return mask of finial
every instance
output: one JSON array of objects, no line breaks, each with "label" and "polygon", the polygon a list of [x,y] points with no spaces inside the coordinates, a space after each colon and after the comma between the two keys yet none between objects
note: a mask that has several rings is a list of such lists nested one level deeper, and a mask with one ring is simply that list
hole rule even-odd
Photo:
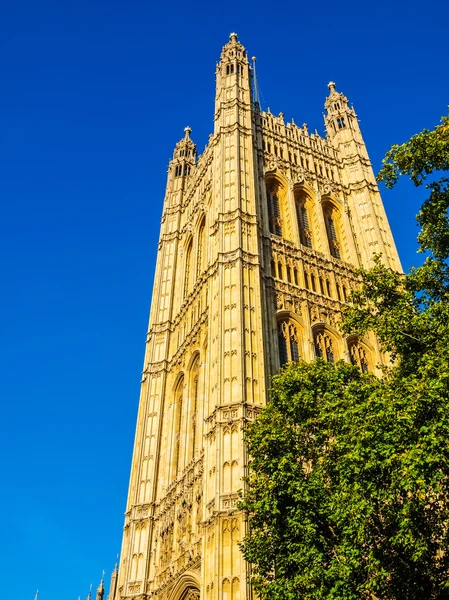
[{"label": "finial", "polygon": [[237,41],[238,38],[237,33],[233,32],[230,35],[230,41]]},{"label": "finial", "polygon": [[35,599],[33,600],[38,600],[39,592],[39,590],[36,590]]},{"label": "finial", "polygon": [[184,128],[185,136],[186,139],[189,139],[191,131],[192,131],[190,127],[188,126]]},{"label": "finial", "polygon": [[330,81],[328,84],[329,91],[331,92],[331,93],[335,91],[336,84],[334,83],[336,82]]},{"label": "finial", "polygon": [[105,570],[103,569],[101,578],[100,585],[103,585],[104,583]]},{"label": "finial", "polygon": [[256,56],[253,56],[251,60],[252,60],[253,63],[255,63],[257,59],[256,60]]}]

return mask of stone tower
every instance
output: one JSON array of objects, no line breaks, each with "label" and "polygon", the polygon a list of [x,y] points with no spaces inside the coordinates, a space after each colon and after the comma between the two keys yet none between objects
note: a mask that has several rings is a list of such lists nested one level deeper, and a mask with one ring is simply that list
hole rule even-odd
[{"label": "stone tower", "polygon": [[144,367],[121,558],[108,599],[211,600],[249,600],[253,595],[247,582],[248,568],[237,545],[246,528],[245,518],[236,507],[247,460],[241,427],[265,405],[271,376],[284,362],[321,356],[328,361],[344,359],[372,371],[385,361],[374,338],[343,337],[337,329],[343,305],[356,282],[355,268],[370,265],[373,253],[381,253],[385,264],[398,271],[401,267],[357,119],[345,96],[331,83],[325,105],[326,139],[269,112],[262,112],[253,97],[252,68],[236,34],[231,34],[217,65],[214,130],[202,155],[198,156],[188,127],[169,164]]}]

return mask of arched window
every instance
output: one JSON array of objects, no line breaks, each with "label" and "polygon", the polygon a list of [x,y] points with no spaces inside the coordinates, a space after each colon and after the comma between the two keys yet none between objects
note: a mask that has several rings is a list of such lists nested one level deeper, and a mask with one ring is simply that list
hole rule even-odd
[{"label": "arched window", "polygon": [[298,285],[298,272],[296,268],[293,269],[294,277],[294,281],[295,285]]},{"label": "arched window", "polygon": [[357,342],[349,343],[349,352],[351,363],[359,368],[363,373],[367,373],[369,370],[368,362],[367,353],[365,349],[361,344]]},{"label": "arched window", "polygon": [[319,279],[320,287],[320,291],[322,295],[325,295],[324,284],[323,279],[320,275]]},{"label": "arched window", "polygon": [[305,200],[299,198],[295,200],[296,213],[300,240],[301,244],[307,247],[312,248],[312,235],[309,223],[309,217],[307,209]]},{"label": "arched window", "polygon": [[275,181],[267,184],[267,202],[268,214],[269,228],[270,232],[278,236],[282,236],[282,224],[280,200],[280,191],[281,185]]},{"label": "arched window", "polygon": [[307,271],[304,271],[304,275],[305,285],[306,289],[310,289],[309,276]]},{"label": "arched window", "polygon": [[300,357],[299,350],[299,344],[298,329],[295,323],[285,320],[278,323],[278,331],[279,353],[280,365],[282,366],[288,362],[294,361],[298,361]]},{"label": "arched window", "polygon": [[191,407],[192,405],[190,420],[190,447],[189,460],[193,460],[195,457],[195,453],[197,442],[197,431],[198,419],[197,415],[198,409],[198,399],[199,377],[199,356],[197,355],[191,369]]},{"label": "arched window", "polygon": [[197,278],[199,277],[203,269],[203,260],[204,248],[205,226],[205,219],[203,216],[198,232],[197,260],[196,277]]},{"label": "arched window", "polygon": [[184,298],[186,297],[189,292],[190,286],[190,282],[192,251],[192,238],[188,245],[186,250],[185,261],[184,284],[183,294]]},{"label": "arched window", "polygon": [[184,389],[184,377],[182,376],[179,380],[175,390],[174,405],[174,440],[173,479],[177,476],[180,462],[180,444],[182,420],[183,399]]},{"label": "arched window", "polygon": [[324,216],[330,252],[333,257],[340,259],[341,257],[340,244],[338,232],[338,227],[337,223],[338,215],[337,211],[334,209],[332,205],[327,205],[324,209]]},{"label": "arched window", "polygon": [[317,357],[321,357],[328,362],[335,362],[335,356],[332,338],[324,331],[321,331],[317,333],[316,332],[314,341],[315,343],[315,352]]}]

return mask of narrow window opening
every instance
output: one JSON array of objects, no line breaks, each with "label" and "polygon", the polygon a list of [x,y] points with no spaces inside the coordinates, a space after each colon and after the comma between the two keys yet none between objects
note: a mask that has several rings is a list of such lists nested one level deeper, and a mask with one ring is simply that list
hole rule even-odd
[{"label": "narrow window opening", "polygon": [[183,294],[185,298],[189,292],[190,286],[190,274],[191,266],[192,244],[192,240],[191,240],[188,246],[186,253],[185,265],[184,286],[184,290]]},{"label": "narrow window opening", "polygon": [[362,345],[358,343],[353,343],[355,344],[351,344],[349,349],[351,362],[353,365],[358,366],[360,370],[364,373],[369,372],[369,368],[368,363],[367,354],[365,350]]},{"label": "narrow window opening", "polygon": [[279,357],[281,366],[282,366],[288,362],[299,361],[300,357],[299,346],[299,340],[297,328],[294,323],[288,321],[284,321],[278,324]]},{"label": "narrow window opening", "polygon": [[315,335],[315,353],[317,357],[320,357],[331,363],[335,362],[335,357],[332,340],[329,335],[324,332],[320,332]]},{"label": "narrow window opening", "polygon": [[308,213],[304,202],[297,200],[295,204],[296,208],[296,212],[298,227],[300,238],[300,243],[307,247],[312,248],[312,238],[311,231],[309,226],[309,222]]},{"label": "narrow window opening", "polygon": [[269,224],[269,228],[270,232],[276,234],[274,235],[282,236],[282,224],[280,208],[280,204],[278,192],[278,186],[271,185],[273,186],[267,186],[267,203]]}]

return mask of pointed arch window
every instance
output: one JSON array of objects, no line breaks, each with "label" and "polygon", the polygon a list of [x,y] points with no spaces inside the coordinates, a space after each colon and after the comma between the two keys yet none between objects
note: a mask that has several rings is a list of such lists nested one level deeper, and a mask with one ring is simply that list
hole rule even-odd
[{"label": "pointed arch window", "polygon": [[281,367],[288,362],[298,361],[300,357],[299,348],[299,344],[298,329],[295,323],[287,320],[283,320],[278,325],[279,358]]},{"label": "pointed arch window", "polygon": [[341,257],[340,244],[338,233],[338,224],[337,226],[338,215],[337,211],[331,206],[326,206],[324,210],[324,216],[330,252],[332,256],[338,259],[342,258]]},{"label": "pointed arch window", "polygon": [[192,241],[191,239],[187,247],[186,254],[185,263],[184,284],[183,293],[184,299],[189,292],[190,286],[191,263],[192,255]]},{"label": "pointed arch window", "polygon": [[364,373],[369,372],[369,365],[368,360],[367,353],[364,347],[359,343],[356,342],[349,344],[349,351],[351,363],[356,366]]},{"label": "pointed arch window", "polygon": [[281,216],[280,193],[280,186],[274,182],[267,185],[267,202],[268,214],[269,228],[270,232],[278,236],[282,236],[282,220]]},{"label": "pointed arch window", "polygon": [[174,458],[173,463],[174,467],[173,478],[177,477],[180,465],[180,444],[182,421],[183,400],[184,388],[184,375],[179,380],[175,390],[174,407]]},{"label": "pointed arch window", "polygon": [[326,332],[322,331],[315,335],[315,353],[317,357],[321,357],[326,361],[331,363],[335,362],[335,355],[333,343],[332,339]]},{"label": "pointed arch window", "polygon": [[190,418],[190,450],[189,460],[193,460],[195,458],[195,454],[197,442],[197,433],[198,419],[197,415],[198,409],[198,400],[199,378],[199,356],[197,356],[191,368],[191,396],[192,408]]},{"label": "pointed arch window", "polygon": [[295,204],[296,208],[296,212],[298,227],[300,238],[300,243],[307,247],[312,248],[312,236],[309,223],[309,217],[305,201],[301,199],[296,199]]},{"label": "pointed arch window", "polygon": [[198,232],[198,238],[197,259],[196,278],[199,277],[203,269],[203,262],[205,234],[205,219],[203,216]]}]

